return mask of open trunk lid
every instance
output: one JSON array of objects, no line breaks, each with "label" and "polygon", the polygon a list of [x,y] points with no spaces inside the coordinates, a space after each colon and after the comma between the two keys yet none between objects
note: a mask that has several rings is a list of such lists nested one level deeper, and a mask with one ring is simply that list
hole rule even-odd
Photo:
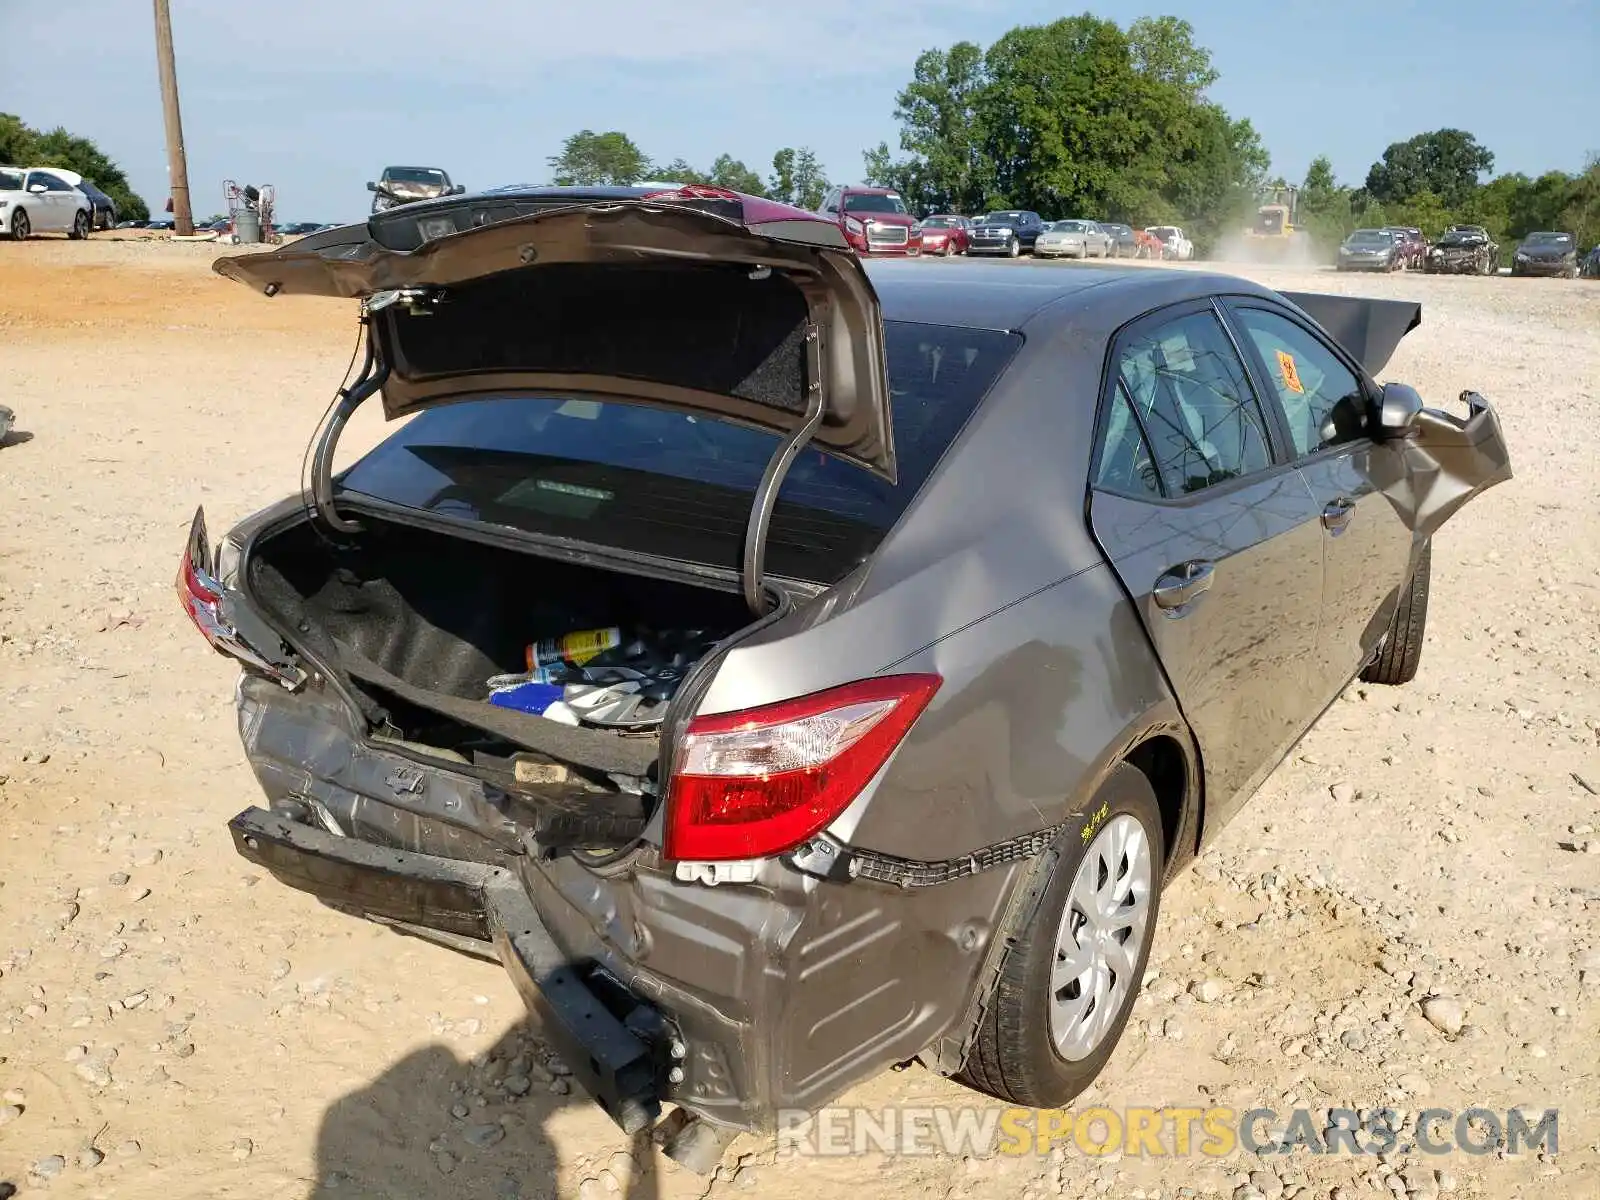
[{"label": "open trunk lid", "polygon": [[863,269],[836,226],[802,210],[717,189],[688,187],[664,193],[640,189],[516,189],[416,203],[267,252],[217,259],[213,270],[266,293],[362,298],[390,419],[441,404],[499,394],[542,392],[646,404],[733,420],[816,446],[894,482],[895,466],[880,305]]}]

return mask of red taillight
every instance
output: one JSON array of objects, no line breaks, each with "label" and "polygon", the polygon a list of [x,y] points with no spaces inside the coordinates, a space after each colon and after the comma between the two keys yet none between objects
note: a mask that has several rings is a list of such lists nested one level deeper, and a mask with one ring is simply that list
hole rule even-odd
[{"label": "red taillight", "polygon": [[202,511],[197,511],[180,563],[175,582],[175,589],[183,607],[192,622],[213,649],[249,664],[288,687],[297,688],[305,679],[305,673],[291,661],[283,661],[284,654],[266,655],[257,650],[234,626],[224,611],[225,587],[210,575],[209,566],[211,555]]},{"label": "red taillight", "polygon": [[191,620],[208,641],[215,645],[222,588],[207,573],[209,546],[202,512],[197,511],[181,559],[175,582],[175,588],[181,603]]},{"label": "red taillight", "polygon": [[943,682],[938,675],[920,674],[868,679],[764,708],[694,718],[685,736],[668,792],[664,853],[668,859],[706,861],[762,858],[792,849],[833,822],[882,767]]}]

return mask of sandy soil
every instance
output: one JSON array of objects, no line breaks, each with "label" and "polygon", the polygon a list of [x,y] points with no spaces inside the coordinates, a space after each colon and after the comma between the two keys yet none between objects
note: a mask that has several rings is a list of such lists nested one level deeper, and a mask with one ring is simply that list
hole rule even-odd
[{"label": "sandy soil", "polygon": [[[216,247],[98,240],[0,245],[0,400],[18,411],[0,462],[0,1092],[0,1181],[59,1194],[151,1200],[227,1196],[775,1196],[1084,1197],[1592,1197],[1600,1193],[1600,562],[1594,419],[1600,375],[1600,288],[1580,282],[1263,272],[1276,285],[1420,298],[1426,317],[1390,369],[1439,400],[1476,386],[1500,404],[1518,475],[1458,515],[1437,540],[1428,640],[1419,679],[1405,690],[1351,688],[1166,902],[1147,989],[1124,1042],[1089,1098],[1112,1105],[1330,1106],[1561,1109],[1558,1156],[1133,1158],[783,1158],[752,1140],[711,1183],[630,1148],[604,1117],[542,1072],[517,996],[497,969],[335,914],[263,877],[234,856],[223,822],[257,796],[233,730],[232,671],[181,617],[171,586],[181,541],[198,502],[217,530],[295,488],[305,441],[350,356],[356,330],[347,305],[258,297],[209,273]],[[857,1089],[851,1104],[983,1103],[915,1067]],[[1424,1019],[1419,1002],[1435,994],[1460,1001],[1466,1027],[1451,1037]],[[510,1099],[500,1082],[515,1054],[529,1054],[530,1094]],[[346,456],[381,434],[370,411],[345,436]]]}]

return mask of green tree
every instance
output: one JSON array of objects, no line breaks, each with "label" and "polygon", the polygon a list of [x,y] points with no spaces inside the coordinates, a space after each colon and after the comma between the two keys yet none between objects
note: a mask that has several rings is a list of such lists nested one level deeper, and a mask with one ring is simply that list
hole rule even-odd
[{"label": "green tree", "polygon": [[1446,206],[1441,198],[1430,191],[1422,191],[1401,204],[1386,206],[1389,223],[1419,228],[1430,238],[1439,236],[1446,227],[1461,220],[1457,213]]},{"label": "green tree", "polygon": [[743,162],[723,153],[713,162],[709,175],[709,182],[718,187],[754,196],[766,196],[766,190],[759,174],[751,170]]},{"label": "green tree", "polygon": [[1477,188],[1456,211],[1456,222],[1482,225],[1498,240],[1504,241],[1508,236],[1512,207],[1520,190],[1532,181],[1525,174],[1516,173],[1500,176]]},{"label": "green tree", "polygon": [[0,164],[24,166],[34,160],[35,132],[25,125],[20,118],[12,114],[0,112]]},{"label": "green tree", "polygon": [[652,166],[647,173],[654,180],[665,182],[676,182],[686,184],[707,184],[711,181],[705,174],[692,167],[686,160],[679,158],[664,166]]},{"label": "green tree", "polygon": [[880,142],[878,146],[864,152],[864,182],[870,186],[895,189],[911,210],[925,215],[937,211],[952,211],[954,207],[945,202],[945,194],[929,186],[926,169],[920,161],[915,159],[894,159],[886,143]]},{"label": "green tree", "polygon": [[1037,209],[1047,216],[1086,215],[1143,224],[1178,220],[1204,237],[1214,237],[1248,210],[1270,163],[1254,128],[1207,99],[1206,92],[1217,77],[1208,51],[1195,43],[1192,26],[1174,17],[1137,20],[1127,28],[1085,13],[1041,25],[1013,28],[985,50],[966,42],[918,56],[910,83],[896,96],[902,158],[896,160],[885,143],[865,153],[868,180],[897,188],[915,208],[970,212],[1013,206]]},{"label": "green tree", "polygon": [[993,190],[990,162],[984,151],[978,103],[986,83],[983,50],[972,42],[958,42],[948,50],[926,50],[916,59],[911,83],[897,95],[895,115],[901,127],[900,148],[913,157],[895,162],[885,144],[867,152],[868,182],[899,189],[928,210],[971,212],[980,210]]},{"label": "green tree", "polygon": [[776,152],[773,159],[773,171],[766,191],[770,198],[808,210],[817,210],[830,186],[825,174],[814,153],[808,148],[795,148],[785,147]]},{"label": "green tree", "polygon": [[1442,129],[1416,135],[1407,141],[1393,143],[1385,150],[1381,161],[1374,163],[1367,176],[1366,189],[1378,203],[1404,202],[1424,191],[1431,191],[1450,207],[1458,207],[1467,201],[1478,186],[1480,177],[1493,169],[1494,155],[1470,134],[1457,129]]},{"label": "green tree", "polygon": [[598,133],[586,129],[566,138],[561,154],[548,158],[555,184],[563,186],[584,185],[630,185],[646,177],[649,172],[649,161],[641,149],[624,133],[617,131]]},{"label": "green tree", "polygon": [[1316,244],[1326,252],[1336,245],[1354,228],[1351,189],[1339,184],[1328,156],[1319,156],[1312,161],[1300,186],[1297,217],[1299,227],[1305,229]]},{"label": "green tree", "polygon": [[92,182],[113,199],[121,219],[148,219],[149,212],[145,201],[133,192],[123,171],[91,141],[59,127],[42,133],[29,127],[19,118],[11,114],[0,113],[0,163],[22,166],[53,166],[72,170]]},{"label": "green tree", "polygon": [[1537,230],[1554,230],[1561,222],[1573,199],[1575,178],[1562,171],[1550,171],[1518,187],[1510,198],[1506,231],[1508,236],[1518,238]]},{"label": "green tree", "polygon": [[1573,182],[1569,202],[1561,217],[1561,226],[1574,234],[1581,249],[1585,250],[1600,242],[1600,153],[1591,152],[1587,158],[1585,169]]},{"label": "green tree", "polygon": [[1194,44],[1194,31],[1190,22],[1171,16],[1137,19],[1129,27],[1127,37],[1136,72],[1153,84],[1172,88],[1192,104],[1203,100],[1204,92],[1220,77],[1211,64],[1209,51]]}]

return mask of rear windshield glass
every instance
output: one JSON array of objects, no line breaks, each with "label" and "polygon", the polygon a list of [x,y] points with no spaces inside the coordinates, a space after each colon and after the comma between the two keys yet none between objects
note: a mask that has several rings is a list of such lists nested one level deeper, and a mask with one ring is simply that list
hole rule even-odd
[{"label": "rear windshield glass", "polygon": [[[476,521],[737,570],[752,498],[778,440],[774,435],[710,418],[638,405],[547,396],[466,401],[425,411],[356,463],[339,481],[346,490],[459,520]],[[774,575],[832,584],[869,556],[903,512],[1021,343],[1016,333],[887,321],[885,326],[899,482],[893,485],[816,449],[803,450],[786,475],[770,528],[765,567]]]}]

